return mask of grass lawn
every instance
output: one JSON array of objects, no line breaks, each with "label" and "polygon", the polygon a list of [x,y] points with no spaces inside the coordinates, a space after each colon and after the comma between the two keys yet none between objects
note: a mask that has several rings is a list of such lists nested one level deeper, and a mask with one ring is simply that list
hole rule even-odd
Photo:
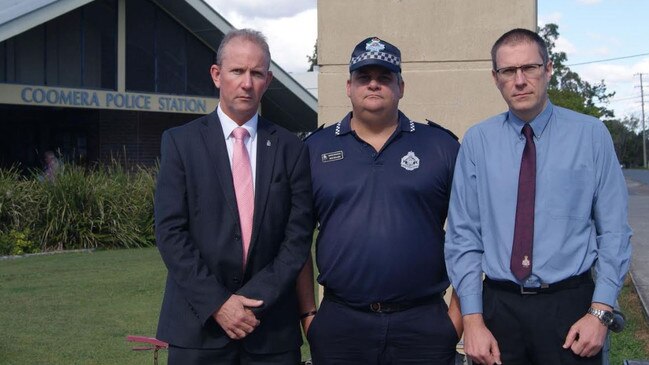
[{"label": "grass lawn", "polygon": [[622,364],[624,360],[633,359],[649,359],[649,329],[640,300],[637,294],[630,278],[627,276],[622,290],[618,300],[620,306],[627,319],[625,330],[619,333],[615,333],[611,335],[610,365],[618,365]]},{"label": "grass lawn", "polygon": [[[166,270],[155,248],[88,252],[86,253],[71,253],[32,257],[0,261],[0,364],[22,365],[39,364],[77,364],[136,365],[152,363],[153,353],[129,351],[132,345],[124,340],[127,334],[154,336],[163,289]],[[627,328],[621,333],[612,335],[611,365],[620,365],[624,359],[649,358],[649,332],[637,295],[628,279],[620,298],[620,304],[627,317]],[[166,364],[166,351],[161,351],[160,364]],[[303,345],[303,353],[308,358],[308,347]]]},{"label": "grass lawn", "polygon": [[[149,351],[136,352],[130,350],[133,344],[125,341],[126,334],[155,336],[159,310],[163,292],[166,270],[156,248],[87,252],[28,257],[12,260],[0,260],[0,364],[22,365],[39,364],[76,364],[137,365],[153,363],[153,354]],[[166,364],[166,351],[160,351],[159,364]],[[303,345],[303,354],[308,357],[308,347]]]},{"label": "grass lawn", "polygon": [[[163,289],[166,270],[156,250],[144,249],[101,251],[90,253],[68,253],[0,261],[0,364],[152,364],[152,352],[130,352],[131,345],[125,341],[125,335],[132,334],[154,336]],[[161,359],[167,360],[164,352]]]}]

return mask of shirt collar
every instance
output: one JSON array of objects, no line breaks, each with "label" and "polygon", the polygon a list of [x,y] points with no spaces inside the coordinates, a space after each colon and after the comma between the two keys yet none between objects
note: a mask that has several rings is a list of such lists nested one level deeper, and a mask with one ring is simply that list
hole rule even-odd
[{"label": "shirt collar", "polygon": [[[543,111],[531,121],[529,123],[537,139],[541,137],[553,113],[553,107],[552,103],[548,100],[547,104]],[[513,127],[519,136],[522,132],[522,128],[526,123],[519,118],[509,110],[507,118]]]},{"label": "shirt collar", "polygon": [[[225,139],[228,140],[231,136],[232,131],[240,126],[228,116],[224,113],[219,104],[217,108],[217,114],[221,123]],[[247,130],[249,134],[251,142],[254,139],[257,131],[258,121],[258,116],[256,113],[253,117],[241,126]]]},{"label": "shirt collar", "polygon": [[[397,129],[403,132],[415,132],[416,124],[415,122],[411,120],[403,113],[399,109],[398,114],[398,121],[399,125]],[[349,112],[341,121],[336,124],[335,132],[336,136],[341,136],[347,134],[351,132],[351,124],[352,112]]]}]

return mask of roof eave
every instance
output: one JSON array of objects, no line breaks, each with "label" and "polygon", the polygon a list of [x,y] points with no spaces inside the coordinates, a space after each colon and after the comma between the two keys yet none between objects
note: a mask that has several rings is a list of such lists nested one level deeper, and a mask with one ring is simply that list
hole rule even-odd
[{"label": "roof eave", "polygon": [[93,1],[94,0],[60,0],[46,5],[34,4],[38,6],[0,25],[0,42],[4,41],[37,26]]}]

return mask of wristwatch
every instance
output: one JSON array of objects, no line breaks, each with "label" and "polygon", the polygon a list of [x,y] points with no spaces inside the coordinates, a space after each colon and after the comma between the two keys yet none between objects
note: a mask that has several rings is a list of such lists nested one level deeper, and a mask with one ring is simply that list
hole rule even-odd
[{"label": "wristwatch", "polygon": [[613,312],[599,309],[596,309],[592,307],[588,308],[588,313],[598,318],[603,325],[607,327],[610,327],[614,320],[614,316]]}]

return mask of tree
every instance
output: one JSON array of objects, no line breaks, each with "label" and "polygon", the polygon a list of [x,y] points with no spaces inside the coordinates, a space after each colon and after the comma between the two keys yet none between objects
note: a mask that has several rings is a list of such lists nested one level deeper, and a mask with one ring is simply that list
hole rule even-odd
[{"label": "tree", "polygon": [[310,66],[308,70],[310,72],[314,71],[314,68],[318,65],[317,49],[317,40],[316,43],[314,45],[313,52],[311,56],[307,55],[306,56],[309,62]]},{"label": "tree", "polygon": [[550,23],[539,29],[538,33],[543,38],[547,45],[550,59],[553,64],[554,71],[549,84],[548,93],[551,100],[555,105],[561,106],[602,119],[609,119],[614,118],[614,111],[604,106],[596,106],[602,104],[606,105],[616,92],[608,92],[604,80],[602,80],[597,84],[593,85],[586,81],[582,80],[578,73],[571,70],[565,63],[567,60],[567,56],[565,52],[555,52],[556,41],[559,36],[558,25]]},{"label": "tree", "polygon": [[642,134],[640,130],[639,134],[635,132],[638,128],[640,121],[637,117],[625,117],[623,121],[615,120],[605,120],[604,122],[611,134],[618,159],[625,167],[638,167],[642,166],[644,162],[642,156]]}]

